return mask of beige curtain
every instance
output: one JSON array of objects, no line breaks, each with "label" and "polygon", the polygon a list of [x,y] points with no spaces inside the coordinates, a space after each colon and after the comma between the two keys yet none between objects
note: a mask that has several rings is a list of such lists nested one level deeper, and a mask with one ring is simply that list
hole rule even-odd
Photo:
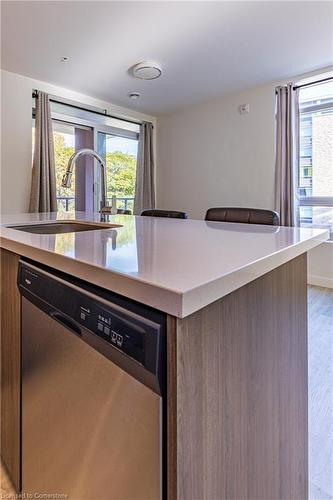
[{"label": "beige curtain", "polygon": [[276,209],[280,215],[281,225],[288,226],[295,226],[299,225],[299,212],[297,186],[298,186],[298,162],[299,140],[299,94],[298,89],[294,89],[292,82],[286,86],[276,87],[276,146],[275,153],[276,157],[275,170],[275,189]]},{"label": "beige curtain", "polygon": [[148,122],[143,122],[140,127],[137,164],[134,206],[134,214],[141,215],[142,210],[155,208],[155,192],[154,169],[153,138],[153,125]]},{"label": "beige curtain", "polygon": [[54,153],[53,134],[49,96],[41,91],[37,92],[36,105],[35,143],[33,161],[29,212],[48,212],[57,211],[56,188],[55,160]]}]

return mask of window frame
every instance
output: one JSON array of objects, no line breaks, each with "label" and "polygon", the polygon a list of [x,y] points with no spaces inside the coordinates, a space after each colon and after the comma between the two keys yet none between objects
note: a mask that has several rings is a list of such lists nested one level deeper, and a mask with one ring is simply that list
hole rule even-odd
[{"label": "window frame", "polygon": [[97,124],[88,120],[72,117],[72,118],[67,115],[63,115],[58,113],[51,112],[52,121],[55,120],[63,123],[67,123],[73,125],[81,126],[85,128],[92,130],[97,133],[100,132],[121,137],[135,140],[139,140],[139,133],[132,131],[111,126],[99,124]]},{"label": "window frame", "polygon": [[[300,158],[301,160],[300,151],[300,141],[299,143],[297,163],[297,197],[298,203],[300,207],[309,207],[313,208],[320,207],[329,207],[333,210],[333,196],[302,196],[299,194],[300,184]],[[302,115],[303,115],[320,111],[331,110],[333,111],[333,96],[331,102],[324,102],[320,104],[314,104],[309,106],[303,105],[303,107],[300,100],[299,104],[299,122],[301,122]],[[319,226],[312,222],[310,223],[305,222],[300,226],[307,227],[314,227]],[[330,233],[330,239],[333,239],[333,229],[331,226]],[[299,142],[301,138],[300,131],[299,131]],[[311,135],[311,144],[312,142],[312,133]],[[313,168],[313,164],[311,164],[311,168]]]}]

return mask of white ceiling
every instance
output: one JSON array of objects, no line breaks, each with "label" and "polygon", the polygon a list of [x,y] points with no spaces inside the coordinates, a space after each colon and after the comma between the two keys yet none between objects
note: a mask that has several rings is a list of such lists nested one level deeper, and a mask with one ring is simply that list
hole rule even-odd
[{"label": "white ceiling", "polygon": [[[333,60],[333,2],[277,2],[266,1],[256,2],[165,2],[25,1],[1,1],[2,25],[2,68],[72,89],[95,97],[154,114],[162,113],[265,82],[282,79],[330,65]],[[164,70],[163,76],[158,80],[145,82],[133,79],[127,71],[130,66],[145,59],[159,62]],[[128,91],[141,91],[141,100],[133,102],[127,97]],[[62,56],[70,56],[70,63],[58,63]]]}]

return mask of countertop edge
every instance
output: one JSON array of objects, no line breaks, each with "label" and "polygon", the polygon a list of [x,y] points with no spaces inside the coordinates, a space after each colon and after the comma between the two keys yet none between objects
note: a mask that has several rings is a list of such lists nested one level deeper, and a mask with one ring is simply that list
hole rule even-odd
[{"label": "countertop edge", "polygon": [[[323,239],[317,237],[309,239],[270,255],[218,279],[194,289],[190,291],[184,296],[182,313],[184,318],[187,316],[223,297],[260,277],[278,267],[318,246],[327,240],[323,237]],[[197,306],[200,300],[200,307]]]},{"label": "countertop edge", "polygon": [[182,307],[183,299],[182,295],[177,292],[155,286],[96,266],[61,255],[4,238],[0,236],[0,247],[19,255],[30,259],[86,281],[90,283],[152,307],[171,315],[178,317],[182,317]]},{"label": "countertop edge", "polygon": [[269,255],[257,261],[252,262],[241,268],[183,293],[156,286],[136,279],[80,261],[19,242],[14,241],[2,236],[0,238],[0,247],[43,264],[72,275],[101,287],[152,307],[179,318],[183,318],[193,313],[223,297],[281,265],[325,242],[328,236],[328,231],[325,238],[325,232],[320,237],[316,236]]}]

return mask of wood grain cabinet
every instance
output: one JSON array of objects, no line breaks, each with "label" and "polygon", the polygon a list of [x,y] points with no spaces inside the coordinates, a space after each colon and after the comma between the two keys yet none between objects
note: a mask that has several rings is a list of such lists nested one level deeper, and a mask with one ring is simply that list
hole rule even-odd
[{"label": "wood grain cabinet", "polygon": [[20,296],[16,285],[19,256],[0,248],[1,270],[1,318],[1,412],[1,455],[3,463],[6,468],[17,491],[19,491],[20,485],[20,345],[21,319]]},{"label": "wood grain cabinet", "polygon": [[308,499],[307,444],[307,309],[306,258],[305,254],[272,271],[188,317],[183,319],[170,319],[169,360],[169,500],[304,500]]}]

